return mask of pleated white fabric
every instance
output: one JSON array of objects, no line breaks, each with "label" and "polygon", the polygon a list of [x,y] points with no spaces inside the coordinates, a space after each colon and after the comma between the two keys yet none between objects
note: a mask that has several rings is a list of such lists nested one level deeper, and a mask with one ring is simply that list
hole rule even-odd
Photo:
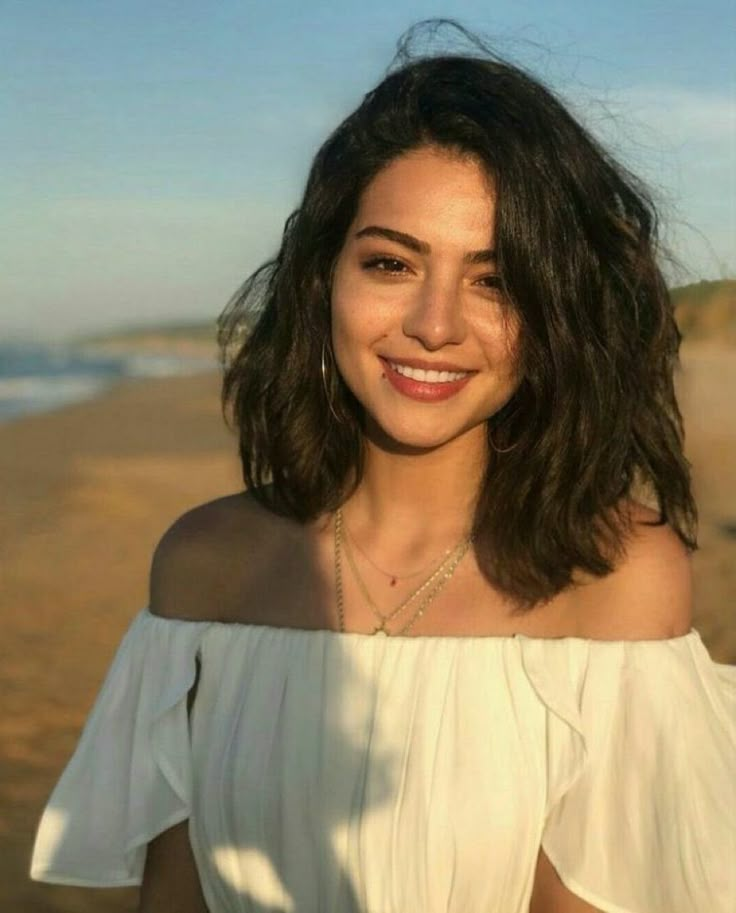
[{"label": "pleated white fabric", "polygon": [[[92,886],[140,884],[148,841],[186,818],[205,897],[212,913],[263,913],[274,910],[326,913],[527,913],[540,843],[570,890],[606,913],[733,913],[736,908],[736,667],[713,663],[697,632],[664,641],[593,641],[579,638],[481,637],[394,637],[161,619],[144,610],[133,622],[116,657],[75,752],[50,799],[38,828],[30,875],[36,880]],[[196,699],[189,717],[186,698],[199,671]]]}]

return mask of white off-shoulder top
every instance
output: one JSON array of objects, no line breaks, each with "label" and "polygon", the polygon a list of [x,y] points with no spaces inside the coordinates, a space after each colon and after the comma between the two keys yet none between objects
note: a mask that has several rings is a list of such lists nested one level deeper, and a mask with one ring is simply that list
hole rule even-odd
[{"label": "white off-shoulder top", "polygon": [[[733,913],[736,909],[736,667],[714,663],[696,631],[662,641],[598,641],[578,638],[490,637],[376,637],[366,634],[161,619],[145,610],[131,623],[75,751],[42,815],[32,860],[33,879],[96,887],[140,884],[148,841],[186,818],[205,898],[212,913],[527,913],[540,844],[570,891],[606,913]],[[190,715],[186,698],[198,674],[198,687]]]}]

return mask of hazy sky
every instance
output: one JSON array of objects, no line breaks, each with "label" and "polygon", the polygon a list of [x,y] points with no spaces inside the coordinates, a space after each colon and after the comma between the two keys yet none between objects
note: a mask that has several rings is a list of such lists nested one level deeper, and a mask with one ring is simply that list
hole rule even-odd
[{"label": "hazy sky", "polygon": [[572,0],[455,0],[443,3],[388,0],[337,3],[333,0],[217,0],[189,2],[150,0],[0,0],[0,335],[46,339],[157,320],[215,317],[244,277],[275,249],[284,219],[297,204],[309,162],[323,138],[381,76],[392,57],[396,39],[413,21],[446,14],[492,39],[503,54],[530,67],[573,104],[587,123],[649,182],[662,206],[665,235],[685,268],[678,281],[736,275],[736,69],[732,60],[736,17],[734,0],[704,0],[700,3]]}]

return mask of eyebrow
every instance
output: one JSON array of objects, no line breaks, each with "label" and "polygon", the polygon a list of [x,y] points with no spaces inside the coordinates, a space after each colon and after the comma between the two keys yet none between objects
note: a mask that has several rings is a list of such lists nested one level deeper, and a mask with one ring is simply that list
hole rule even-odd
[{"label": "eyebrow", "polygon": [[[386,227],[378,226],[367,226],[356,233],[354,238],[371,237],[380,237],[397,243],[421,255],[427,255],[431,253],[431,247],[427,242],[420,240],[409,234]],[[496,255],[493,249],[467,252],[462,259],[464,263],[472,265],[496,261]]]}]

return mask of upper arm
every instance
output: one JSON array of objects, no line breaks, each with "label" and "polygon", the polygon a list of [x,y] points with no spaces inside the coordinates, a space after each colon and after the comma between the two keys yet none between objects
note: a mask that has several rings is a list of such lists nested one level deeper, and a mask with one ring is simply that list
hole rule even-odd
[{"label": "upper arm", "polygon": [[599,909],[592,906],[568,890],[564,885],[549,859],[540,847],[535,873],[534,886],[529,909],[529,913],[602,913]]},{"label": "upper arm", "polygon": [[203,894],[188,835],[188,825],[186,821],[161,833],[148,846],[138,909],[138,913],[168,913],[173,910],[179,913],[209,913]]},{"label": "upper arm", "polygon": [[613,571],[605,577],[592,580],[580,588],[576,596],[577,614],[581,636],[609,640],[653,640],[670,638],[687,634],[692,626],[692,574],[690,553],[675,531],[668,524],[650,525],[646,523],[656,517],[654,511],[638,506],[632,532],[627,540],[625,553]]},{"label": "upper arm", "polygon": [[[176,520],[163,536],[154,551],[151,567],[149,609],[155,614],[163,617],[190,620],[214,620],[218,609],[216,582],[222,575],[222,568],[217,567],[216,556],[221,553],[225,525],[222,504],[211,502],[189,511]],[[159,834],[148,845],[139,902],[138,913],[209,913],[203,895],[185,821]]]},{"label": "upper arm", "polygon": [[150,576],[149,607],[152,613],[168,618],[211,621],[219,620],[229,592],[234,588],[237,572],[230,557],[234,551],[232,544],[237,532],[237,496],[206,503],[187,512],[177,519],[161,538],[153,554]]},{"label": "upper arm", "polygon": [[208,562],[206,534],[203,522],[203,508],[195,508],[176,520],[164,534],[154,550],[150,571],[149,608],[155,614],[169,618],[179,618],[199,620],[194,608],[197,600],[194,591],[201,586],[202,575],[206,570]]}]

